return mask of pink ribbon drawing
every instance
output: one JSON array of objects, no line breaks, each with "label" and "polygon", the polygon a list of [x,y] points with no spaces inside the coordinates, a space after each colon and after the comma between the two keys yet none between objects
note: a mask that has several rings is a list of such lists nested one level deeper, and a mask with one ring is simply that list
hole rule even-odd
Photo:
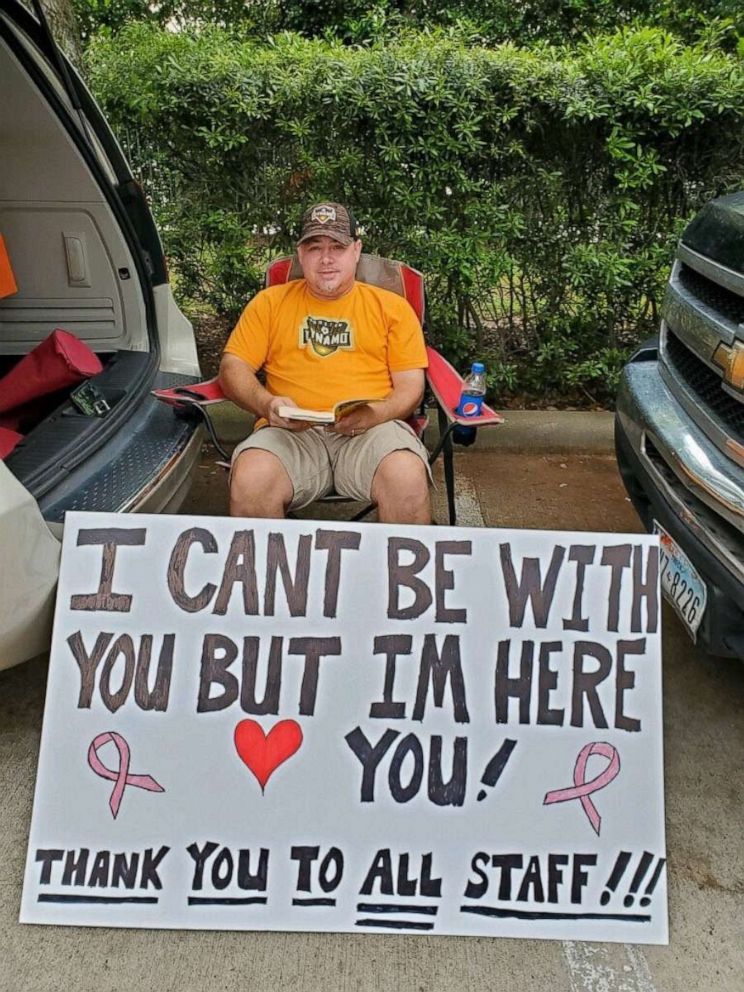
[{"label": "pink ribbon drawing", "polygon": [[[93,739],[89,747],[87,756],[88,764],[95,774],[105,779],[116,782],[109,803],[113,817],[117,816],[126,785],[130,785],[154,792],[165,792],[164,788],[153,778],[149,775],[129,775],[130,749],[126,739],[116,732],[104,732]],[[120,761],[118,770],[114,771],[106,767],[99,758],[97,753],[99,749],[109,742],[113,743],[119,752]]]},{"label": "pink ribbon drawing", "polygon": [[[574,781],[573,787],[550,791],[545,796],[543,803],[545,805],[579,799],[585,813],[597,835],[600,834],[601,817],[589,796],[605,787],[617,777],[621,768],[619,754],[613,746],[605,742],[595,742],[585,745],[580,751],[575,764],[573,777]],[[593,755],[599,755],[608,759],[609,764],[599,775],[587,782],[586,771],[588,760]]]}]

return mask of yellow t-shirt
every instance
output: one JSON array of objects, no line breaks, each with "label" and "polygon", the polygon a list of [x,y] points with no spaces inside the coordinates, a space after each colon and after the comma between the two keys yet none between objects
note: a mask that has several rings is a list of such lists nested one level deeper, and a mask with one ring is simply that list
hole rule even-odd
[{"label": "yellow t-shirt", "polygon": [[356,281],[349,293],[337,300],[321,300],[311,294],[305,281],[300,279],[259,292],[245,308],[225,347],[225,352],[244,360],[255,372],[264,367],[266,375],[266,387],[272,394],[290,397],[300,407],[328,411],[338,402],[352,398],[383,399],[392,389],[390,373],[427,367],[428,363],[421,326],[410,304],[396,293]]}]

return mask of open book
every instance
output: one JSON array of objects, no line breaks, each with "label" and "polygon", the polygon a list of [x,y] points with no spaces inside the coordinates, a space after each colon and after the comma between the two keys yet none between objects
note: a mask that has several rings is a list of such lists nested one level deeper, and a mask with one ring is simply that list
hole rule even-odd
[{"label": "open book", "polygon": [[284,405],[279,407],[277,411],[280,417],[285,419],[298,420],[321,424],[329,424],[337,422],[357,407],[377,401],[367,397],[340,401],[329,411],[319,411]]}]

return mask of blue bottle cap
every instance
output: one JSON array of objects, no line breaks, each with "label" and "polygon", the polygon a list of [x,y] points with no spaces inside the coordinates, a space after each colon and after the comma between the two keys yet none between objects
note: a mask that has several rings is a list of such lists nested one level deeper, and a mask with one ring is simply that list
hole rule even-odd
[{"label": "blue bottle cap", "polygon": [[471,371],[476,374],[485,373],[485,364],[480,362],[476,362],[472,364]]}]

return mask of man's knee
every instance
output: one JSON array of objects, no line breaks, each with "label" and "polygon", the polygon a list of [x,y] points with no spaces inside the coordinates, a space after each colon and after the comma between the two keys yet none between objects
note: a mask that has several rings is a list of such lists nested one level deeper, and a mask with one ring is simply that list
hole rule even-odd
[{"label": "man's knee", "polygon": [[382,459],[374,476],[372,496],[382,497],[389,495],[416,497],[428,496],[428,472],[421,457],[412,451],[403,449],[391,452]]},{"label": "man's knee", "polygon": [[292,499],[293,491],[291,480],[279,457],[268,451],[258,448],[249,448],[239,455],[232,469],[230,484],[230,496],[231,512],[242,511],[247,503],[253,508],[263,506],[275,509],[280,506],[285,511]]}]

